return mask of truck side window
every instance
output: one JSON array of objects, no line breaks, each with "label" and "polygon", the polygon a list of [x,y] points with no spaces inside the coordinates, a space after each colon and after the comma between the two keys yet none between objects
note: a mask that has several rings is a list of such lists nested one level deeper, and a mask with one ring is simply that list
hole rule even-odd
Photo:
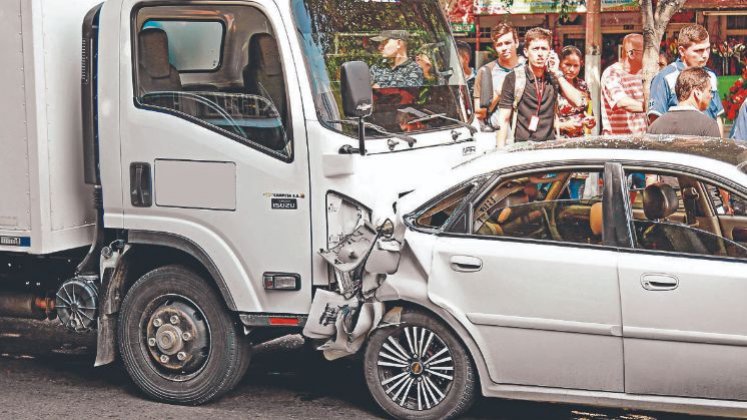
[{"label": "truck side window", "polygon": [[237,5],[182,5],[147,7],[140,8],[135,24],[134,55],[136,105],[142,108],[171,114],[220,133],[232,139],[284,160],[292,160],[292,146],[287,93],[280,52],[272,26],[266,16],[253,7]]}]

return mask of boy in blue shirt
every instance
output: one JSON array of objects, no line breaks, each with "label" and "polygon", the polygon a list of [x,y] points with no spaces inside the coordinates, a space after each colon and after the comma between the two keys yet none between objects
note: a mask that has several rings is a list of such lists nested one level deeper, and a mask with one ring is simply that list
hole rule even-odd
[{"label": "boy in blue shirt", "polygon": [[[692,67],[705,67],[710,55],[710,45],[709,34],[703,26],[696,24],[691,24],[681,29],[678,38],[678,49],[680,56],[676,61],[668,65],[655,76],[651,85],[648,115],[650,123],[665,113],[671,108],[678,105],[678,100],[675,91],[676,80],[682,70]],[[711,82],[712,98],[707,109],[703,112],[717,122],[720,134],[723,138],[724,126],[721,116],[724,111],[717,89],[717,79],[715,73],[711,70],[706,68]]]}]

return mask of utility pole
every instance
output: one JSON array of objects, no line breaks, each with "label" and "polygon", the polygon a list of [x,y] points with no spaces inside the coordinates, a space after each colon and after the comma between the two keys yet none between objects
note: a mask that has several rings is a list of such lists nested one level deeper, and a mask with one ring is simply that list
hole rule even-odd
[{"label": "utility pole", "polygon": [[601,74],[601,52],[602,42],[601,19],[601,0],[586,0],[587,11],[586,15],[585,62],[585,79],[589,88],[591,99],[593,106],[593,112],[597,123],[591,134],[599,134],[601,121],[601,86],[600,82]]}]

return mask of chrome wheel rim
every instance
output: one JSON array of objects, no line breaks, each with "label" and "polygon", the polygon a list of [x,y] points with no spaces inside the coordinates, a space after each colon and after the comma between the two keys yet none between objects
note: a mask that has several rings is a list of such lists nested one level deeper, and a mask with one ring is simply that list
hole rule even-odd
[{"label": "chrome wheel rim", "polygon": [[427,328],[414,326],[405,326],[389,336],[382,345],[377,356],[377,365],[379,380],[383,390],[390,400],[405,409],[422,411],[431,409],[441,403],[449,393],[453,384],[455,368],[451,350],[436,333]]}]

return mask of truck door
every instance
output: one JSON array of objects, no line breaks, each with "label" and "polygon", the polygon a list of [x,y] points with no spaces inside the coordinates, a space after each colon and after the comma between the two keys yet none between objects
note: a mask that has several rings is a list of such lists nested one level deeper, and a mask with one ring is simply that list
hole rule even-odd
[{"label": "truck door", "polygon": [[[310,297],[311,254],[308,161],[297,74],[291,58],[289,40],[280,19],[281,11],[248,4],[186,2],[182,3],[138,3],[131,15],[123,12],[123,27],[130,27],[131,37],[121,40],[120,87],[121,161],[123,189],[123,227],[131,231],[131,239],[141,232],[188,243],[216,266],[231,297],[227,304],[242,312],[304,313],[308,308]],[[288,290],[264,290],[263,275],[282,273]]]}]

